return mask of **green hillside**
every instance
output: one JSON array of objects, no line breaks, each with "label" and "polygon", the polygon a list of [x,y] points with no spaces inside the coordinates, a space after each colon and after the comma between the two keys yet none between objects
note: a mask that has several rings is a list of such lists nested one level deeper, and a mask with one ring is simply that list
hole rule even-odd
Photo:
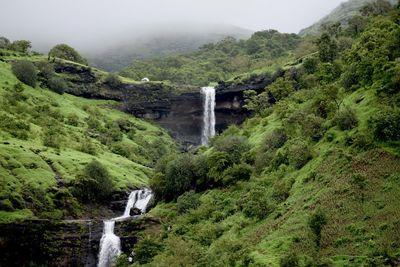
[{"label": "green hillside", "polygon": [[[376,2],[373,0],[349,0],[344,2],[330,13],[330,14],[320,20],[316,23],[300,31],[299,35],[302,36],[311,35],[315,35],[322,32],[325,26],[331,24],[338,23],[346,24],[354,17],[361,15],[360,9],[364,6],[369,3]],[[393,5],[397,3],[397,0],[388,0]]]},{"label": "green hillside", "polygon": [[[158,162],[156,169],[157,173],[150,182],[160,203],[147,216],[159,218],[163,226],[144,231],[132,254],[136,263],[131,266],[387,266],[397,266],[400,255],[400,216],[398,207],[400,195],[400,57],[400,38],[400,9],[393,9],[378,16],[368,16],[365,30],[353,37],[344,27],[334,37],[325,32],[317,41],[319,52],[306,58],[301,65],[289,69],[260,95],[249,93],[246,105],[255,115],[239,127],[233,126],[213,139],[209,147],[182,154],[169,155]],[[338,51],[337,41],[346,37],[350,45]],[[120,266],[126,266],[123,256]]]},{"label": "green hillside", "polygon": [[112,192],[119,192],[148,184],[155,161],[165,152],[174,147],[174,143],[165,131],[151,124],[114,109],[116,103],[112,101],[84,99],[67,94],[56,93],[46,88],[42,70],[39,74],[39,81],[34,88],[19,82],[12,72],[11,67],[14,63],[23,60],[52,67],[45,56],[29,56],[23,53],[1,49],[0,76],[0,189],[0,221],[7,221],[19,218],[80,218],[84,209],[79,208],[79,200],[73,194],[77,177],[89,162],[96,160],[107,169],[112,181]]},{"label": "green hillside", "polygon": [[229,25],[215,25],[189,24],[185,25],[170,23],[172,24],[158,25],[154,28],[150,27],[143,32],[139,31],[129,32],[124,33],[124,36],[116,36],[110,37],[102,43],[96,45],[96,49],[84,53],[88,58],[91,64],[102,69],[109,71],[119,71],[124,68],[130,66],[135,60],[151,59],[186,53],[191,53],[198,50],[203,45],[209,43],[217,42],[229,36],[239,39],[247,38],[253,33],[249,30]]},{"label": "green hillside", "polygon": [[204,86],[212,82],[229,79],[236,75],[262,68],[276,69],[280,65],[291,55],[301,40],[296,34],[283,34],[274,30],[255,32],[249,40],[237,40],[231,37],[226,38],[219,42],[204,45],[196,52],[180,55],[170,56],[153,59],[136,60],[131,66],[124,69],[119,73],[123,76],[139,80],[146,76],[152,80],[168,80],[174,83]]}]

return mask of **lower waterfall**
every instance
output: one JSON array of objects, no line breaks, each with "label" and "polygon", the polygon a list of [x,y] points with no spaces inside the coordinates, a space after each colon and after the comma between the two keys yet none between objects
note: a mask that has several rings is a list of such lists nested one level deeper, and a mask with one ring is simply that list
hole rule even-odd
[{"label": "lower waterfall", "polygon": [[209,138],[213,137],[215,134],[215,124],[216,120],[215,115],[215,88],[213,87],[204,87],[200,89],[204,99],[203,106],[203,125],[202,136],[201,141],[202,145],[208,145]]},{"label": "lower waterfall", "polygon": [[136,190],[130,193],[128,201],[123,215],[119,217],[113,218],[109,220],[104,221],[103,235],[100,241],[100,249],[99,254],[98,267],[110,267],[114,263],[116,259],[121,253],[121,245],[120,238],[114,234],[115,222],[121,220],[131,217],[130,214],[132,208],[139,209],[142,215],[146,212],[148,205],[153,195],[152,190],[145,188],[146,189]]}]

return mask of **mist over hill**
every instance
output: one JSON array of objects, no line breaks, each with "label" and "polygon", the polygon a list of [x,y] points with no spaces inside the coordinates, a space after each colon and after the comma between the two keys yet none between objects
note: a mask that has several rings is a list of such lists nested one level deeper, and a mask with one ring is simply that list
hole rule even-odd
[{"label": "mist over hill", "polygon": [[[300,36],[305,36],[310,34],[313,35],[318,33],[324,25],[331,23],[338,22],[346,24],[350,18],[360,14],[359,10],[367,3],[375,2],[372,0],[351,0],[343,2],[326,16],[321,19],[317,22],[310,26],[306,28],[301,30],[299,33]],[[393,5],[397,3],[397,0],[387,0]]]},{"label": "mist over hill", "polygon": [[110,40],[103,41],[94,51],[89,49],[83,49],[83,54],[88,58],[90,63],[97,67],[101,68],[108,71],[117,71],[130,65],[135,59],[144,59],[162,57],[170,55],[192,52],[196,50],[203,45],[209,43],[217,42],[229,36],[239,39],[248,39],[253,32],[250,30],[231,25],[217,24],[181,24],[169,23],[162,25],[155,25],[118,34]]}]

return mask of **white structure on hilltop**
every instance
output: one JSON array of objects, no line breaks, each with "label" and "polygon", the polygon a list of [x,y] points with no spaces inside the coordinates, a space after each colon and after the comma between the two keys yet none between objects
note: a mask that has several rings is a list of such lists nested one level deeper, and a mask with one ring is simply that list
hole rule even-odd
[{"label": "white structure on hilltop", "polygon": [[146,77],[141,80],[143,82],[149,82],[150,81],[149,78]]}]

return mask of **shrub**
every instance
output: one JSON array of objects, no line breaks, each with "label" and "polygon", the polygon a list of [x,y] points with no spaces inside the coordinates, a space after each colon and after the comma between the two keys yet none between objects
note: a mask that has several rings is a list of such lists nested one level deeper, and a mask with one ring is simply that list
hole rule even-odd
[{"label": "shrub", "polygon": [[314,114],[309,114],[301,123],[303,130],[303,131],[305,135],[310,137],[314,141],[318,141],[324,134],[325,130],[323,125],[324,121],[321,117],[313,115]]},{"label": "shrub", "polygon": [[289,161],[289,164],[296,168],[296,169],[300,169],[307,164],[310,159],[312,159],[312,157],[311,152],[306,143],[298,140],[293,142],[288,146],[287,151],[287,157]]},{"label": "shrub", "polygon": [[303,63],[303,67],[306,73],[309,74],[313,74],[317,69],[318,63],[319,63],[317,58],[313,57],[308,57],[310,58],[306,58]]},{"label": "shrub", "polygon": [[275,82],[267,87],[267,89],[273,96],[277,101],[279,101],[287,97],[292,93],[294,92],[294,86],[292,81],[283,79],[284,78],[278,78]]},{"label": "shrub", "polygon": [[315,241],[318,248],[320,247],[321,235],[323,227],[327,224],[327,220],[326,215],[324,211],[320,209],[317,209],[310,217],[308,223],[309,226],[311,230],[315,236]]},{"label": "shrub", "polygon": [[56,126],[50,126],[44,130],[43,141],[43,145],[54,148],[59,149],[61,145],[62,140],[62,136],[60,128]]},{"label": "shrub", "polygon": [[281,258],[280,263],[280,267],[299,267],[299,261],[298,256],[292,253],[291,254],[284,256],[286,257]]},{"label": "shrub", "polygon": [[281,128],[277,129],[274,129],[270,134],[266,136],[263,143],[269,149],[277,149],[282,147],[286,142],[288,138],[286,134],[285,129]]},{"label": "shrub", "polygon": [[39,72],[39,76],[40,76],[46,80],[47,80],[54,76],[55,74],[54,68],[52,64],[45,61],[41,61],[36,64],[38,68]]},{"label": "shrub", "polygon": [[379,112],[369,120],[369,125],[371,126],[375,138],[382,141],[395,141],[400,140],[400,111],[399,107],[394,109],[390,109]]},{"label": "shrub", "polygon": [[233,184],[240,180],[242,180],[246,181],[250,179],[252,172],[252,168],[250,165],[243,163],[239,164],[235,164],[231,167],[227,169],[223,172],[223,176],[222,181],[224,185],[228,185]]},{"label": "shrub", "polygon": [[63,94],[67,87],[66,83],[65,83],[64,79],[56,76],[52,76],[47,82],[47,84],[48,88],[55,92],[59,94]]},{"label": "shrub", "polygon": [[31,42],[26,40],[15,40],[10,46],[11,49],[18,52],[24,53],[28,53],[28,52],[31,47]]},{"label": "shrub", "polygon": [[242,136],[236,135],[229,135],[225,136],[220,136],[215,139],[212,143],[213,147],[218,151],[222,152],[226,152],[229,157],[231,162],[235,163],[239,163],[242,155],[248,151],[250,147],[246,138]]},{"label": "shrub", "polygon": [[107,170],[99,161],[93,160],[85,166],[81,173],[77,175],[76,179],[73,183],[73,193],[84,202],[93,202],[102,201],[110,195],[113,191],[113,187],[112,180]]},{"label": "shrub", "polygon": [[342,130],[349,130],[355,128],[358,124],[358,120],[355,111],[352,109],[347,107],[343,109],[338,111],[335,116],[334,119],[335,124]]},{"label": "shrub", "polygon": [[256,218],[260,220],[265,218],[274,210],[274,206],[269,202],[271,202],[263,188],[255,188],[250,190],[243,196],[239,202],[239,207],[242,212],[248,217],[252,218]]},{"label": "shrub", "polygon": [[55,46],[49,51],[49,56],[54,57],[56,57],[72,61],[83,64],[87,64],[87,61],[73,48],[65,44],[59,44]]},{"label": "shrub", "polygon": [[78,148],[80,152],[86,153],[92,155],[97,155],[97,150],[96,146],[89,138],[85,138],[81,143],[80,147]]},{"label": "shrub", "polygon": [[199,175],[197,171],[195,163],[194,156],[190,154],[183,154],[179,155],[171,155],[164,157],[157,163],[156,170],[157,174],[153,178],[151,181],[151,186],[154,190],[157,198],[160,199],[164,199],[167,201],[175,200],[179,196],[185,192],[190,190],[194,188]]},{"label": "shrub", "polygon": [[79,124],[79,118],[76,114],[72,114],[72,113],[68,115],[66,119],[67,119],[66,123],[69,125],[74,126],[78,126]]},{"label": "shrub", "polygon": [[30,129],[30,124],[24,121],[15,119],[12,117],[8,115],[4,114],[5,115],[0,115],[0,128],[1,128],[7,132],[9,132],[12,136],[22,140],[27,140]]},{"label": "shrub", "polygon": [[193,191],[188,191],[190,192],[185,192],[185,193],[178,197],[176,206],[179,214],[183,214],[187,212],[192,209],[195,209],[200,206],[201,202],[200,204],[199,196]]},{"label": "shrub", "polygon": [[115,88],[121,85],[121,82],[118,75],[114,73],[109,73],[105,79],[105,83],[110,86],[110,87]]},{"label": "shrub", "polygon": [[155,255],[162,251],[163,245],[158,242],[150,238],[146,237],[147,238],[140,239],[138,243],[135,245],[134,250],[134,259],[135,261],[140,263],[141,264],[145,264],[150,262]]},{"label": "shrub", "polygon": [[16,61],[12,63],[12,70],[17,79],[26,84],[32,87],[36,87],[37,77],[37,70],[33,63],[29,61],[25,60],[19,60],[21,61]]}]

